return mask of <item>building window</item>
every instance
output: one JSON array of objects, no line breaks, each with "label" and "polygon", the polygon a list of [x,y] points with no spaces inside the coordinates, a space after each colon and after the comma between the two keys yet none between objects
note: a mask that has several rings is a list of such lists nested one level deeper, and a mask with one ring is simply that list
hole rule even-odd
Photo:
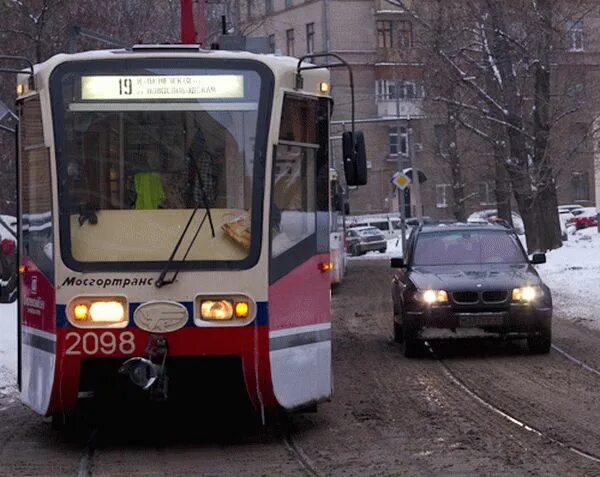
[{"label": "building window", "polygon": [[410,21],[398,21],[398,48],[412,48],[412,25]]},{"label": "building window", "polygon": [[267,15],[272,13],[273,11],[273,0],[265,0],[265,12]]},{"label": "building window", "polygon": [[377,80],[376,85],[376,94],[377,100],[388,100],[396,98],[396,85],[394,80]]},{"label": "building window", "polygon": [[291,8],[293,5],[293,1],[291,0],[285,0],[285,8]]},{"label": "building window", "polygon": [[436,184],[436,208],[444,208],[448,207],[448,197],[451,186],[450,184]]},{"label": "building window", "polygon": [[388,20],[381,20],[376,22],[377,40],[377,46],[380,48],[392,48],[392,22]]},{"label": "building window", "polygon": [[495,203],[494,189],[492,183],[488,182],[479,182],[479,199],[480,205],[490,205]]},{"label": "building window", "polygon": [[269,45],[271,53],[275,53],[276,44],[275,35],[276,34],[271,34],[268,36],[269,44]]},{"label": "building window", "polygon": [[295,55],[294,50],[294,29],[289,29],[287,30],[286,31],[286,39],[287,55],[289,56],[293,56]]},{"label": "building window", "polygon": [[314,28],[314,23],[310,23],[306,24],[306,29],[307,53],[310,53],[314,52],[314,35],[315,37]]},{"label": "building window", "polygon": [[253,4],[253,0],[246,0],[247,14],[247,19],[251,19],[252,17]]},{"label": "building window", "polygon": [[376,92],[377,100],[390,100],[398,98],[404,100],[422,98],[424,95],[424,89],[422,83],[418,81],[388,80],[377,80],[376,85]]},{"label": "building window", "polygon": [[569,21],[567,23],[567,39],[568,43],[569,51],[584,51],[584,39],[583,24],[583,20],[579,19],[581,20]]},{"label": "building window", "polygon": [[407,149],[408,142],[407,129],[404,127],[391,127],[388,132],[389,136],[389,155],[395,157],[399,155],[407,155]]},{"label": "building window", "polygon": [[589,173],[586,171],[582,172],[573,172],[572,175],[573,201],[588,201],[590,198],[589,177]]}]

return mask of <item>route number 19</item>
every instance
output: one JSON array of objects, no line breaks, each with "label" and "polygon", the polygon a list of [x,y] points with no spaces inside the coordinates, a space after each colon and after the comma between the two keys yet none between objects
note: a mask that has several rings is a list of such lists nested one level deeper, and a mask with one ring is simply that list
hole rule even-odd
[{"label": "route number 19", "polygon": [[130,78],[127,78],[123,79],[119,79],[119,94],[122,95],[131,95],[132,93],[132,79]]}]

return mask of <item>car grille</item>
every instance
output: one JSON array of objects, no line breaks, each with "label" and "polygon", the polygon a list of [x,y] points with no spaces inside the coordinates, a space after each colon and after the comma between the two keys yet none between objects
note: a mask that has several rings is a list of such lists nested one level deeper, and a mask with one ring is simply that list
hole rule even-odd
[{"label": "car grille", "polygon": [[483,291],[482,296],[483,302],[488,303],[500,303],[505,302],[508,296],[508,292],[504,290],[500,290],[496,291]]},{"label": "car grille", "polygon": [[479,294],[476,292],[470,292],[453,292],[452,294],[453,300],[457,303],[477,303],[479,300]]},{"label": "car grille", "polygon": [[508,297],[508,292],[505,290],[494,290],[490,291],[486,291],[480,292],[472,291],[454,292],[451,294],[454,302],[458,304],[475,304],[481,302],[491,304],[495,304],[504,303]]}]

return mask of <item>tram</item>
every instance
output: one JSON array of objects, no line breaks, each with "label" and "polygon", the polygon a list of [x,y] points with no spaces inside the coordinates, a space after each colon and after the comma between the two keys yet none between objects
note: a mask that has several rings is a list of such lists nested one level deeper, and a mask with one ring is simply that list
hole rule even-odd
[{"label": "tram", "polygon": [[[82,399],[130,386],[158,399],[169,399],[171,389],[200,382],[201,363],[226,361],[240,371],[247,396],[256,410],[303,408],[330,398],[332,392],[329,221],[329,125],[332,103],[329,91],[329,71],[298,59],[244,52],[202,50],[196,45],[147,45],[123,49],[58,55],[18,75],[19,292],[19,383],[22,400],[41,415],[69,415]],[[352,131],[344,143],[344,166],[349,186],[366,183],[365,145],[359,132]],[[221,383],[230,379],[226,373],[218,375]]]}]

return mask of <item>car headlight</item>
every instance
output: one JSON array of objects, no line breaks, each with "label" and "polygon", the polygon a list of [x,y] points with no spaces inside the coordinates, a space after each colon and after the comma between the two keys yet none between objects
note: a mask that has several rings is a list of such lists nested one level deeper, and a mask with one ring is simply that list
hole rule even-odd
[{"label": "car headlight", "polygon": [[442,290],[433,290],[429,289],[420,292],[420,296],[422,301],[430,305],[436,303],[443,303],[448,302],[448,295],[446,291]]},{"label": "car headlight", "polygon": [[112,296],[102,297],[87,297],[85,296],[72,299],[67,308],[67,317],[74,326],[82,328],[125,327],[128,325],[128,309],[126,297],[116,297]]},{"label": "car headlight", "polygon": [[542,291],[540,287],[536,286],[527,286],[513,289],[512,294],[512,301],[517,302],[527,303],[531,303],[535,301],[542,296]]}]

